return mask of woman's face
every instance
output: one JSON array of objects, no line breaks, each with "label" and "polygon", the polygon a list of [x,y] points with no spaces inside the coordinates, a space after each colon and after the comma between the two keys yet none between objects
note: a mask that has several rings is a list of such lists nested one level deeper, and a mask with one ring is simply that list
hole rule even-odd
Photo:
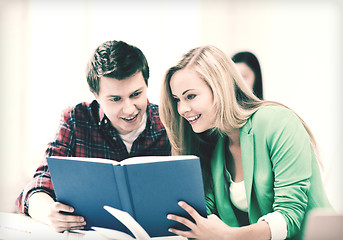
[{"label": "woman's face", "polygon": [[170,85],[173,96],[177,104],[178,113],[188,121],[192,127],[193,131],[197,133],[200,133],[214,127],[215,116],[215,110],[213,104],[214,100],[213,98],[213,94],[210,88],[203,79],[200,78],[196,71],[189,69],[182,69],[173,74],[170,80]]},{"label": "woman's face", "polygon": [[236,65],[240,73],[245,81],[245,82],[251,91],[253,91],[253,87],[255,82],[255,75],[251,68],[246,64],[242,62],[238,62],[240,63],[236,63]]}]

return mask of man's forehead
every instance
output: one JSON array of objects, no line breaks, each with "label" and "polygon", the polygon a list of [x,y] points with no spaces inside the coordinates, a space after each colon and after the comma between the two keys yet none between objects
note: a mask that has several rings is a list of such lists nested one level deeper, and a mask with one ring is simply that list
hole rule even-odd
[{"label": "man's forehead", "polygon": [[130,77],[126,79],[119,80],[114,78],[106,77],[102,76],[104,77],[100,77],[100,85],[99,83],[100,89],[99,94],[104,94],[108,96],[118,96],[131,94],[138,91],[142,91],[146,89],[147,87],[143,77],[138,76],[132,77]]}]

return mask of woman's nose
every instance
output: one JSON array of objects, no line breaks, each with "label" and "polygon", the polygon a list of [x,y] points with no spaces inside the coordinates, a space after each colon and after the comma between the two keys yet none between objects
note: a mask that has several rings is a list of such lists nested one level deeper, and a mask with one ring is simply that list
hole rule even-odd
[{"label": "woman's nose", "polygon": [[191,110],[191,107],[189,106],[190,105],[182,101],[179,101],[178,110],[179,114],[182,115],[183,115]]}]

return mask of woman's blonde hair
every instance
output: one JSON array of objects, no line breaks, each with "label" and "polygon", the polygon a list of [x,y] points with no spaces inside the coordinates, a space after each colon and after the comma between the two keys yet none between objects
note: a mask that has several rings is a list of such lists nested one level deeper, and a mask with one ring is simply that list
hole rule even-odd
[{"label": "woman's blonde hair", "polygon": [[[253,114],[262,106],[268,104],[272,104],[283,105],[277,102],[265,101],[260,100],[249,90],[237,69],[234,62],[223,52],[214,46],[205,46],[192,49],[185,54],[177,64],[167,70],[162,86],[160,104],[160,113],[161,119],[166,128],[172,147],[172,154],[176,155],[185,154],[199,154],[199,145],[201,141],[198,134],[194,133],[189,123],[177,113],[177,103],[174,101],[170,86],[170,80],[174,73],[182,69],[188,68],[196,71],[199,76],[210,88],[213,94],[216,118],[213,131],[223,135],[226,135],[234,129],[241,128]],[[314,149],[316,149],[314,139],[312,133],[300,117],[309,135]]]}]

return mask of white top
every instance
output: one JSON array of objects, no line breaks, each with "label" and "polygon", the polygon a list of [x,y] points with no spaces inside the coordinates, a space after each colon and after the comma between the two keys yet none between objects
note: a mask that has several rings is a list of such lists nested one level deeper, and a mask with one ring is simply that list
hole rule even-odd
[{"label": "white top", "polygon": [[137,138],[144,130],[146,126],[147,120],[147,115],[148,114],[144,113],[142,120],[139,127],[135,130],[126,134],[119,134],[123,141],[127,149],[128,153],[130,153],[131,149],[133,143]]},{"label": "white top", "polygon": [[247,200],[245,190],[244,180],[242,181],[237,183],[233,181],[231,181],[230,188],[229,187],[230,197],[231,201],[235,207],[242,211],[246,212],[248,211]]},{"label": "white top", "polygon": [[[271,240],[273,240],[286,239],[287,235],[287,225],[285,220],[281,213],[277,212],[273,212],[265,215],[260,218],[259,218],[258,222],[262,221],[266,221],[268,223],[271,233]],[[230,174],[228,174],[230,182],[230,186],[229,191],[231,201],[234,206],[238,209],[244,212],[248,212],[247,200],[246,196],[244,180],[240,182],[235,183],[237,182],[232,181]]]}]

